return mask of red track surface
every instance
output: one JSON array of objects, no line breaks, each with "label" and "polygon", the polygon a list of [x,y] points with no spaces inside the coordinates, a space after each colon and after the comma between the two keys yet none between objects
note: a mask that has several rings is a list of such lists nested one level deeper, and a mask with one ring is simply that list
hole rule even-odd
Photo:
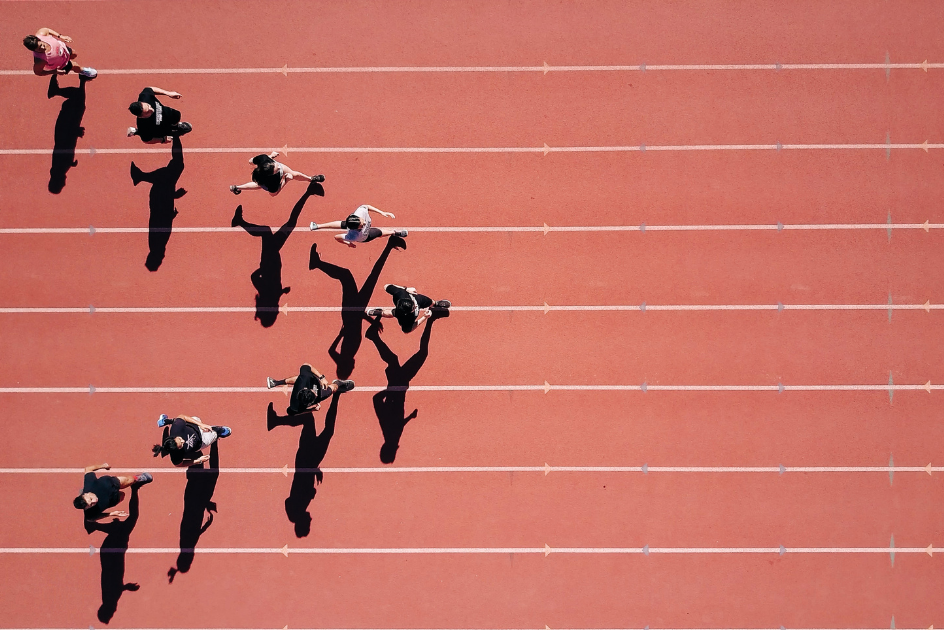
[{"label": "red track surface", "polygon": [[[728,6],[718,2],[474,3],[259,3],[0,2],[0,57],[6,70],[28,68],[20,38],[45,24],[73,36],[80,59],[104,72],[89,85],[79,149],[140,148],[124,136],[127,105],[145,84],[177,90],[194,132],[186,138],[175,227],[227,227],[238,200],[248,221],[279,227],[303,188],[293,183],[276,199],[250,192],[234,200],[225,189],[248,176],[247,155],[188,153],[194,147],[289,147],[286,163],[307,173],[325,173],[327,196],[310,198],[298,222],[336,220],[366,202],[398,214],[384,226],[505,226],[783,224],[944,222],[939,151],[893,150],[499,154],[311,154],[290,147],[533,147],[717,144],[871,144],[941,142],[941,70],[860,70],[164,75],[107,75],[109,69],[398,66],[834,63],[937,62],[944,58],[944,7],[938,3],[837,0]],[[142,586],[122,596],[111,626],[130,628],[682,628],[871,628],[944,626],[942,554],[872,554],[486,555],[207,555],[200,548],[282,547],[835,547],[942,546],[941,474],[845,473],[485,472],[327,473],[310,505],[312,533],[298,539],[284,509],[294,475],[223,472],[212,493],[220,511],[199,541],[192,569],[167,583],[176,555],[127,554],[124,579]],[[404,431],[394,466],[884,466],[941,465],[941,392],[599,392],[550,391],[406,392],[406,410],[419,409]],[[944,279],[939,230],[872,231],[411,233],[408,251],[391,253],[377,285],[396,281],[461,306],[717,304],[917,304],[942,302]],[[794,312],[456,312],[433,326],[428,358],[412,385],[868,385],[944,383],[944,337],[939,310]],[[250,314],[0,314],[0,387],[255,387],[308,361],[332,373],[328,349],[342,324],[338,312],[283,314],[267,329]],[[232,394],[0,394],[7,448],[0,448],[0,468],[74,468],[105,460],[119,468],[155,466],[155,483],[142,489],[130,549],[177,547],[186,478],[149,457],[158,413],[191,413],[235,431],[220,447],[221,467],[293,467],[301,428],[265,428],[266,403],[282,411],[288,399],[275,392]],[[0,234],[0,307],[252,307],[261,242],[245,233],[176,233],[158,272],[146,270],[147,234]],[[168,164],[163,155],[80,154],[60,196],[47,192],[49,155],[1,155],[0,228],[147,226],[149,185],[131,186],[129,162],[147,171]],[[0,552],[4,628],[81,628],[98,625],[100,556]],[[102,543],[102,533],[86,535],[71,504],[80,474],[0,472],[0,548],[79,548]],[[340,284],[308,264],[310,245],[363,283],[383,247],[377,243],[347,251],[325,234],[299,232],[281,249],[283,306],[340,306]],[[50,149],[61,99],[45,99],[47,81],[30,76],[1,76],[0,149]],[[368,392],[341,396],[334,435],[322,467],[376,467],[383,438]],[[365,338],[353,374],[359,386],[385,386],[384,362]],[[388,325],[382,338],[404,362],[420,342]]]}]

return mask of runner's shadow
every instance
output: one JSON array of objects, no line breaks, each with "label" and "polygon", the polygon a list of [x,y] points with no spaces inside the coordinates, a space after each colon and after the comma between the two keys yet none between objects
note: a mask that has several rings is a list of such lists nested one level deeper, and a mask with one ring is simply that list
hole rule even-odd
[{"label": "runner's shadow", "polygon": [[386,388],[373,396],[373,405],[385,441],[380,450],[381,463],[389,464],[394,462],[404,428],[409,421],[417,417],[419,409],[415,409],[407,416],[405,412],[405,397],[411,381],[422,367],[428,357],[432,324],[437,318],[448,317],[448,311],[437,312],[427,320],[422,334],[418,351],[401,366],[398,356],[384,343],[379,334],[381,328],[379,319],[368,329],[365,336],[374,343],[382,359],[387,365],[385,372],[388,382]]},{"label": "runner's shadow", "polygon": [[163,262],[173,226],[173,222],[178,213],[174,202],[188,192],[182,188],[177,189],[177,183],[184,170],[184,165],[182,145],[179,136],[173,136],[172,157],[167,165],[150,172],[142,172],[133,161],[130,168],[132,181],[136,187],[142,181],[152,184],[149,193],[149,225],[148,236],[149,252],[144,266],[152,272],[157,271]]},{"label": "runner's shadow", "polygon": [[295,533],[298,538],[307,537],[311,530],[312,517],[307,510],[316,493],[315,484],[323,481],[323,474],[319,467],[325,456],[334,433],[340,394],[334,393],[326,413],[324,429],[318,434],[312,412],[291,416],[278,416],[270,402],[267,413],[267,423],[269,430],[277,426],[302,426],[294,464],[295,469],[289,497],[285,501],[285,509],[288,520],[294,524]]},{"label": "runner's shadow", "polygon": [[87,527],[89,531],[102,531],[107,533],[100,550],[102,604],[98,611],[98,619],[104,623],[108,623],[116,612],[119,599],[125,591],[137,591],[140,586],[136,583],[124,583],[125,563],[125,555],[128,548],[130,536],[136,524],[139,514],[139,504],[138,487],[132,486],[128,509],[129,516],[123,521],[89,523]]},{"label": "runner's shadow", "polygon": [[58,95],[64,98],[55,126],[54,143],[48,188],[50,193],[59,194],[65,187],[68,171],[79,163],[74,158],[78,138],[84,137],[85,129],[81,126],[86,107],[86,78],[80,77],[78,87],[60,88],[57,75],[52,74],[46,96],[50,99]]},{"label": "runner's shadow", "polygon": [[179,553],[175,567],[171,567],[168,572],[168,582],[172,583],[177,573],[187,573],[191,568],[199,538],[209,528],[213,521],[213,513],[217,511],[216,503],[212,499],[219,476],[219,464],[218,441],[214,441],[210,448],[209,468],[204,468],[203,464],[189,467],[186,473],[187,483],[184,495],[184,506],[180,526]]},{"label": "runner's shadow", "polygon": [[282,264],[280,251],[295,228],[302,209],[311,195],[324,196],[324,189],[319,183],[311,182],[306,191],[294,207],[287,222],[273,234],[272,227],[249,223],[243,218],[242,205],[238,206],[232,222],[232,227],[241,227],[250,234],[261,238],[262,243],[259,268],[251,274],[250,279],[257,292],[256,300],[256,311],[254,319],[259,320],[263,327],[272,327],[278,316],[281,296],[290,292],[291,288],[282,286]]},{"label": "runner's shadow", "polygon": [[400,237],[391,236],[367,278],[359,290],[349,269],[323,261],[317,251],[317,244],[311,245],[309,270],[318,269],[330,277],[340,282],[342,290],[341,311],[342,325],[338,335],[328,350],[329,354],[336,364],[336,373],[339,379],[348,379],[353,372],[355,364],[355,356],[361,344],[363,332],[362,323],[368,319],[365,312],[382,270],[392,249],[406,244]]}]

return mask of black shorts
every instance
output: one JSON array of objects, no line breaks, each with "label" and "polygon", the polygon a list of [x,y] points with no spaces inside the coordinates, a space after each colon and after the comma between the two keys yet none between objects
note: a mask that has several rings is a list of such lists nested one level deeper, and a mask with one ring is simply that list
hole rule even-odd
[{"label": "black shorts", "polygon": [[367,229],[367,237],[363,242],[368,242],[382,236],[382,231],[378,228],[372,227]]}]

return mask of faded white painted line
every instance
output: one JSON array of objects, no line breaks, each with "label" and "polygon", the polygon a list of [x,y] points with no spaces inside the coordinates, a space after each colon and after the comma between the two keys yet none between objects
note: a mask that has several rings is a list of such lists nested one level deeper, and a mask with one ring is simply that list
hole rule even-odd
[{"label": "faded white painted line", "polygon": [[[613,146],[572,146],[552,147],[545,145],[538,147],[286,147],[282,149],[283,153],[337,153],[341,154],[352,153],[432,154],[523,153],[538,154],[563,153],[638,152],[660,151],[665,152],[722,151],[843,150],[880,150],[884,152],[891,150],[916,149],[926,151],[944,148],[944,144],[931,144],[926,141],[921,143],[887,143],[771,144],[639,145]],[[71,155],[96,155],[119,154],[126,155],[149,154],[166,154],[169,150],[138,147],[79,149],[67,151]],[[241,154],[267,152],[272,148],[258,147],[193,147],[186,150],[187,154]],[[14,156],[37,155],[47,156],[53,154],[54,149],[0,149],[0,155]]]},{"label": "faded white painted line", "polygon": [[[194,471],[217,472],[224,474],[289,474],[319,471],[334,474],[419,474],[452,473],[540,473],[546,475],[553,473],[757,473],[774,473],[779,475],[787,473],[925,473],[944,472],[944,467],[916,466],[711,466],[543,466],[471,466],[387,467],[322,467],[316,468],[270,467],[227,467],[216,469],[202,468]],[[84,468],[0,468],[0,474],[84,474]],[[149,465],[135,468],[112,468],[106,472],[118,474],[135,473],[148,469]],[[186,474],[189,469],[179,468],[160,468],[156,474]]]},{"label": "faded white painted line", "polygon": [[[627,312],[661,311],[668,312],[740,311],[917,311],[944,310],[944,304],[927,304],[783,304],[671,305],[643,304],[631,305],[573,305],[537,306],[515,305],[471,306],[453,305],[450,312]],[[265,309],[233,306],[211,307],[102,307],[95,306],[81,307],[0,307],[0,314],[153,314],[254,313],[258,310],[267,310],[285,313],[321,313],[364,312],[382,306],[369,306],[365,308],[329,306],[287,306]]]},{"label": "faded white painted line", "polygon": [[[545,556],[559,554],[624,554],[641,555],[664,554],[717,555],[738,554],[858,554],[889,553],[888,547],[695,547],[478,547],[397,547],[375,548],[363,547],[331,548],[327,547],[317,548],[306,547],[290,548],[286,545],[280,548],[266,547],[201,547],[191,550],[198,554],[277,554],[285,556],[299,554],[368,555],[493,554],[541,554]],[[132,547],[125,549],[96,549],[92,547],[0,547],[0,554],[89,554],[93,551],[100,553],[155,554],[178,554],[181,547]],[[894,547],[894,553],[933,554],[933,547]]]},{"label": "faded white painted line", "polygon": [[[621,65],[551,65],[495,66],[345,66],[323,67],[290,67],[286,64],[281,67],[204,68],[165,68],[103,69],[99,71],[99,76],[148,75],[215,75],[250,74],[317,74],[424,73],[527,73],[620,72],[677,71],[766,71],[799,70],[923,70],[944,68],[944,64],[923,62],[915,63],[776,63],[752,64],[651,64]],[[0,70],[0,76],[34,76],[31,70]]]},{"label": "faded white painted line", "polygon": [[[404,391],[429,392],[541,391],[546,393],[552,391],[606,391],[629,392],[666,391],[704,392],[774,392],[797,391],[847,392],[858,391],[930,391],[944,389],[944,385],[933,385],[928,382],[923,384],[855,384],[809,385],[788,385],[784,384],[762,385],[659,385],[655,384],[629,385],[519,385],[422,385],[403,387],[357,386],[352,392]],[[80,387],[0,387],[0,394],[55,394],[59,393],[106,394],[110,393],[127,394],[166,393],[260,393],[275,392],[264,387],[109,387],[88,386]]]},{"label": "faded white painted line", "polygon": [[[501,233],[514,232],[547,234],[553,232],[651,232],[748,231],[825,231],[858,230],[910,230],[921,229],[925,231],[944,228],[944,223],[896,223],[786,224],[651,225],[575,226],[445,226],[441,227],[419,226],[406,226],[410,232],[449,233]],[[12,227],[0,228],[0,234],[80,234],[84,235],[109,234],[147,234],[150,230],[146,227],[91,227]],[[175,233],[243,233],[243,228],[208,227],[174,227],[171,231]],[[309,227],[295,227],[294,232],[311,233]],[[341,231],[324,229],[317,232],[331,233]]]}]

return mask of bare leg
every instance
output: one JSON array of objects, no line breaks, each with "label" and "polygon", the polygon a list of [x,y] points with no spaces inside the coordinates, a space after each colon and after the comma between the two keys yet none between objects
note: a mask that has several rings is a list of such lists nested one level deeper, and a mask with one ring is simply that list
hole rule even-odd
[{"label": "bare leg", "polygon": [[306,181],[312,181],[312,177],[303,173],[289,169],[285,175],[286,179],[300,178]]},{"label": "bare leg", "polygon": [[242,191],[243,190],[254,190],[262,188],[255,182],[250,182],[240,185],[235,186],[235,189]]},{"label": "bare leg", "polygon": [[117,477],[120,484],[120,488],[126,488],[132,485],[135,481],[135,476],[126,476],[122,475]]},{"label": "bare leg", "polygon": [[315,229],[342,229],[342,221],[334,221],[327,223],[319,223]]}]

